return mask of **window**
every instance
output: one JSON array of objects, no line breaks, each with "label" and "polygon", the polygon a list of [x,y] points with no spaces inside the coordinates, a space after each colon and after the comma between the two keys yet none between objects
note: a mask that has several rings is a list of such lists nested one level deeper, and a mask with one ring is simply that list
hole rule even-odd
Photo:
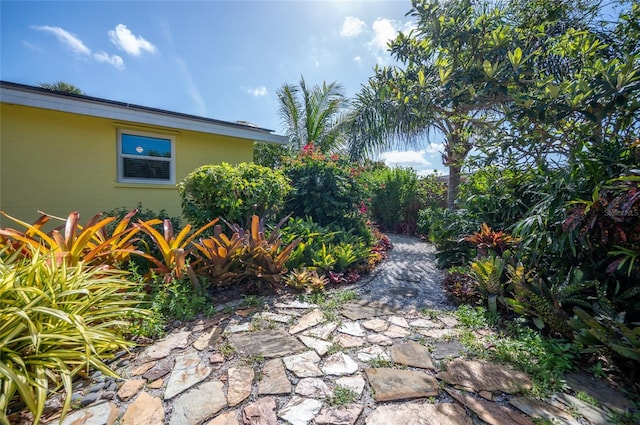
[{"label": "window", "polygon": [[118,130],[118,182],[129,183],[175,184],[175,160],[174,137],[126,130]]}]

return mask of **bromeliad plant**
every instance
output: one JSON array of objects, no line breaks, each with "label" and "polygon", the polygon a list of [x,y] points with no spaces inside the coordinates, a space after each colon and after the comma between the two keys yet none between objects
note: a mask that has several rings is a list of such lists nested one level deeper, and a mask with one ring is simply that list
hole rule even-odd
[{"label": "bromeliad plant", "polygon": [[[82,227],[79,223],[79,213],[75,211],[69,214],[66,220],[43,213],[32,225],[1,212],[4,216],[26,228],[24,232],[9,228],[0,229],[0,247],[18,251],[27,256],[35,249],[44,254],[49,254],[59,263],[75,266],[81,261],[90,265],[117,265],[125,263],[135,251],[135,245],[137,241],[134,237],[139,229],[130,225],[130,221],[138,210],[132,210],[117,223],[110,234],[105,229],[117,219],[112,217],[102,218],[100,213],[91,218],[87,224]],[[42,228],[49,222],[52,217],[64,221],[62,233],[59,227],[47,233]]]},{"label": "bromeliad plant", "polygon": [[[198,279],[187,261],[188,254],[193,249],[190,245],[196,237],[217,223],[219,219],[214,219],[191,234],[189,234],[192,228],[188,223],[177,235],[174,233],[172,222],[168,219],[162,220],[139,221],[138,224],[142,230],[151,237],[160,253],[160,260],[149,253],[149,248],[146,253],[140,254],[154,264],[152,271],[159,275],[164,276],[164,282],[169,283],[173,278],[182,279],[187,272],[194,289],[199,290],[200,286]],[[153,226],[163,223],[163,233],[161,233]]]},{"label": "bromeliad plant", "polygon": [[488,305],[489,311],[493,315],[497,314],[497,300],[502,297],[504,293],[504,287],[502,279],[506,264],[505,260],[499,256],[494,255],[488,257],[478,258],[470,263],[471,273],[475,277],[481,291],[486,296]]},{"label": "bromeliad plant", "polygon": [[240,281],[258,279],[271,283],[278,283],[287,270],[286,264],[296,247],[300,243],[300,239],[294,239],[284,246],[280,233],[280,228],[290,218],[287,216],[271,230],[267,236],[264,221],[255,214],[250,220],[251,227],[246,230],[237,224],[226,224],[231,230],[231,236],[225,235],[219,225],[215,226],[213,236],[201,239],[197,242],[193,242],[193,253],[196,258],[192,269],[198,274],[207,275],[215,285],[224,285],[236,280]]},{"label": "bromeliad plant", "polygon": [[195,249],[193,253],[197,260],[192,266],[196,274],[208,277],[215,286],[222,286],[231,282],[238,277],[241,272],[241,265],[240,260],[245,249],[244,241],[238,232],[234,232],[230,237],[223,233],[221,225],[214,225],[214,235],[207,238],[203,238],[192,244]]},{"label": "bromeliad plant", "polygon": [[464,237],[463,240],[471,243],[477,248],[477,257],[486,257],[489,253],[491,251],[500,256],[517,242],[515,238],[503,231],[493,231],[485,222],[480,226],[480,231],[468,236]]},{"label": "bromeliad plant", "polygon": [[286,264],[293,251],[301,240],[297,239],[293,241],[283,248],[282,241],[279,231],[280,227],[288,220],[288,216],[279,222],[270,232],[268,238],[265,234],[265,224],[257,215],[253,215],[251,221],[251,226],[248,233],[237,227],[235,231],[239,232],[245,243],[245,252],[241,258],[241,262],[244,268],[244,275],[249,278],[259,278],[274,283],[278,283],[283,275],[287,271]]},{"label": "bromeliad plant", "polygon": [[20,410],[24,405],[33,415],[34,425],[40,422],[47,396],[62,387],[65,394],[65,402],[62,408],[63,417],[71,405],[72,377],[96,369],[110,376],[115,376],[104,361],[117,351],[129,348],[133,343],[122,335],[130,326],[129,319],[146,316],[148,312],[138,308],[141,295],[135,291],[136,284],[126,279],[126,272],[104,267],[88,267],[81,262],[73,266],[52,259],[57,254],[48,250],[46,254],[27,245],[29,256],[17,251],[0,250],[0,423],[10,423],[9,414],[14,407]]}]

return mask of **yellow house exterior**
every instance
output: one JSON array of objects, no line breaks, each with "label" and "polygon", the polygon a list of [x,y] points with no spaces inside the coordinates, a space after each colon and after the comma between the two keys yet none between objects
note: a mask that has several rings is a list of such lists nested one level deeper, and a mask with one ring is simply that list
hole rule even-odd
[{"label": "yellow house exterior", "polygon": [[[121,207],[132,209],[139,204],[154,211],[165,209],[172,217],[181,215],[180,201],[176,186],[189,172],[202,165],[226,162],[233,164],[252,161],[253,142],[286,143],[286,138],[253,126],[216,120],[84,96],[55,92],[40,88],[0,81],[0,211],[30,223],[39,216],[38,211],[65,218],[71,211],[79,211],[82,224],[97,213]],[[0,227],[15,226],[8,220],[0,217]]]}]

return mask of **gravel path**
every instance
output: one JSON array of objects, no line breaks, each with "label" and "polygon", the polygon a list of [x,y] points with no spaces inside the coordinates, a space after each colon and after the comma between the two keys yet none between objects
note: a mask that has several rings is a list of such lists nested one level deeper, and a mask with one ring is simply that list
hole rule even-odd
[{"label": "gravel path", "polygon": [[443,272],[436,268],[435,254],[436,250],[434,246],[417,238],[394,234],[387,235],[395,247],[389,253],[389,257],[381,264],[377,268],[372,275],[356,285],[355,289],[363,300],[381,302],[395,308],[402,309],[424,309],[453,310],[454,306],[448,299],[442,285]]}]

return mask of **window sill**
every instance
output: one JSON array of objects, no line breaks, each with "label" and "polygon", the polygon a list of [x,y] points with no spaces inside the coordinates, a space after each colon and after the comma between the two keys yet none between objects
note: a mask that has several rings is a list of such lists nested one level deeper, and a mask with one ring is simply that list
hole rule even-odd
[{"label": "window sill", "polygon": [[168,184],[141,183],[117,183],[113,186],[116,188],[139,189],[159,189],[172,190],[176,190],[176,185],[172,183]]}]

